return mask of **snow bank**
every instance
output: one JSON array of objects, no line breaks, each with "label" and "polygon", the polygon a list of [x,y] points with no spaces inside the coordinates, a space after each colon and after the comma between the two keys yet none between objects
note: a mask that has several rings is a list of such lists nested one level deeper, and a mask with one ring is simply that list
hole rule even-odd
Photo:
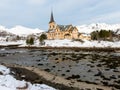
[{"label": "snow bank", "polygon": [[116,42],[102,41],[98,42],[100,41],[90,41],[84,40],[84,42],[83,43],[78,41],[66,40],[46,40],[45,42],[45,46],[58,47],[119,47],[120,49],[120,41]]},{"label": "snow bank", "polygon": [[25,89],[24,90],[57,90],[53,88],[44,84],[33,84],[33,85],[29,82],[16,80],[14,77],[9,74],[10,73],[10,69],[4,66],[0,65],[0,74],[1,72],[0,77],[0,90],[22,90],[24,89],[19,89],[22,88],[27,88]]},{"label": "snow bank", "polygon": [[[34,44],[34,45],[31,46],[37,47],[104,47],[102,48],[107,47],[120,48],[120,41],[113,42],[105,41],[92,41],[84,40],[84,42],[76,41],[69,40],[65,39],[66,40],[45,40],[45,45],[42,45],[42,46],[39,44],[39,40],[36,40]],[[13,42],[6,42],[0,41],[0,45],[4,46],[13,45],[20,45],[20,47],[24,47],[29,45],[26,45],[26,41],[24,40],[19,40],[21,41]]]},{"label": "snow bank", "polygon": [[17,41],[10,41],[8,42],[4,41],[0,41],[0,45],[4,46],[13,45],[22,45],[26,43],[26,41],[24,40],[21,40]]}]

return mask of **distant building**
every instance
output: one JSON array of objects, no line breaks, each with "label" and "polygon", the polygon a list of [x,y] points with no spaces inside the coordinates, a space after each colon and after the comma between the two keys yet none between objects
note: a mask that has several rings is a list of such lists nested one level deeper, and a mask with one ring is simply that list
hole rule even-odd
[{"label": "distant building", "polygon": [[83,33],[79,33],[79,34],[78,38],[81,39],[87,40],[91,40],[91,36],[88,34]]},{"label": "distant building", "polygon": [[[81,34],[79,34],[78,30],[75,26],[71,25],[60,25],[56,24],[55,20],[54,22],[53,12],[51,12],[51,17],[49,23],[49,28],[47,33],[47,37],[49,40],[60,39],[82,39],[82,36],[80,37]],[[83,37],[84,39],[84,36]]]}]

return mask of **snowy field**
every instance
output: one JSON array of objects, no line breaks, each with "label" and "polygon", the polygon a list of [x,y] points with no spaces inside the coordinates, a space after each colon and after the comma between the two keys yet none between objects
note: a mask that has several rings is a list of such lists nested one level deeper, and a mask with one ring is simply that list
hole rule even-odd
[{"label": "snowy field", "polygon": [[98,42],[100,41],[89,41],[85,40],[83,43],[78,41],[66,40],[46,40],[45,42],[45,46],[59,47],[120,47],[120,41],[118,42],[114,42],[102,41]]},{"label": "snowy field", "polygon": [[[66,40],[67,39],[63,40],[45,40],[45,45],[42,45],[42,47],[110,47],[119,48],[120,46],[120,41],[113,42],[105,41],[99,41],[101,42],[97,41],[90,41],[84,40],[84,42],[83,43],[78,41]],[[14,42],[10,42],[0,41],[0,45],[6,46],[9,45],[17,45],[17,44],[21,46],[22,47],[27,46],[25,41],[19,40],[21,41]],[[31,46],[41,47],[41,44],[40,46],[39,41],[35,41],[35,44]]]},{"label": "snowy field", "polygon": [[0,90],[57,90],[53,88],[44,84],[32,84],[29,82],[23,81],[25,80],[21,81],[17,80],[12,76],[10,74],[10,69],[2,65],[0,65]]}]

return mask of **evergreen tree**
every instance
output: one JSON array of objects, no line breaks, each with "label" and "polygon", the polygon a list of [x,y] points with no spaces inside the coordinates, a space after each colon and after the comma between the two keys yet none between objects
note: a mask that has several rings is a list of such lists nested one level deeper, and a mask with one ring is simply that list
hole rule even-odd
[{"label": "evergreen tree", "polygon": [[34,38],[30,37],[29,39],[26,39],[26,44],[29,45],[33,45],[34,43]]},{"label": "evergreen tree", "polygon": [[29,42],[29,39],[26,39],[26,43],[28,46]]},{"label": "evergreen tree", "polygon": [[34,43],[34,38],[31,37],[29,43],[31,45],[35,44]]},{"label": "evergreen tree", "polygon": [[20,36],[17,35],[16,38],[16,40],[20,40],[21,39]]},{"label": "evergreen tree", "polygon": [[40,44],[43,44],[45,39],[47,39],[47,38],[46,34],[42,34],[39,38],[39,39]]}]

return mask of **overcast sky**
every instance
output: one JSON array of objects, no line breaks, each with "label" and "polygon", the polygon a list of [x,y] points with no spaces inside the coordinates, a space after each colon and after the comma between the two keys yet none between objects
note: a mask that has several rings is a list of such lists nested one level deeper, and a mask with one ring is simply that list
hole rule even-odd
[{"label": "overcast sky", "polygon": [[96,23],[104,23],[113,24],[120,23],[120,0],[0,0],[0,25],[6,26],[8,28],[15,27],[13,26],[20,25],[25,26],[31,28],[33,28],[48,29],[48,23],[50,18],[51,8],[53,9],[55,21],[59,24],[69,24],[78,25]]}]

